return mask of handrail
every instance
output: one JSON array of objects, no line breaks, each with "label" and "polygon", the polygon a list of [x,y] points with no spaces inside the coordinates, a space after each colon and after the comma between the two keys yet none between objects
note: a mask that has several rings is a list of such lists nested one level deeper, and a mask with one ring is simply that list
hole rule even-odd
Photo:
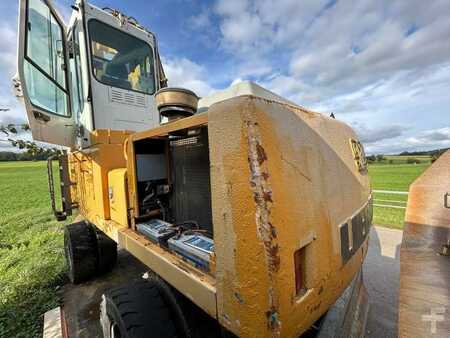
[{"label": "handrail", "polygon": [[[51,203],[52,208],[54,215],[58,221],[62,221],[66,219],[68,215],[71,215],[73,207],[70,191],[70,187],[72,184],[70,181],[68,169],[68,158],[66,154],[60,156],[56,155],[50,156],[47,160],[47,164],[48,184]],[[56,201],[54,185],[53,166],[53,160],[58,159],[59,165],[60,178],[61,196],[61,200],[62,210],[58,210],[56,206]]]}]

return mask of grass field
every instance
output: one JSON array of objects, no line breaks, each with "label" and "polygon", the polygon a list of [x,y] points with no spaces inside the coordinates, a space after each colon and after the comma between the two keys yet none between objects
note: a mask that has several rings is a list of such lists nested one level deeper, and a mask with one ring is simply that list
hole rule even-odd
[{"label": "grass field", "polygon": [[[0,337],[39,337],[42,333],[42,313],[58,305],[57,287],[65,282],[65,266],[63,250],[63,223],[56,222],[51,212],[47,183],[45,162],[0,162],[0,224]],[[429,164],[414,165],[408,164],[375,164],[368,167],[373,189],[407,191],[410,184]],[[387,208],[374,207],[374,223],[398,228],[402,227],[404,210]],[[406,201],[406,196],[375,194],[375,199]]]},{"label": "grass field", "polygon": [[393,155],[385,155],[383,160],[379,162],[375,162],[374,164],[382,164],[386,165],[399,164],[407,164],[408,160],[408,159],[412,159],[420,161],[420,164],[430,164],[431,162],[431,157],[428,155],[407,156]]},{"label": "grass field", "polygon": [[58,300],[55,289],[65,281],[65,265],[63,251],[63,224],[55,221],[51,211],[47,187],[45,162],[1,162],[0,167],[0,319],[0,337],[42,337],[42,313],[58,305]]},{"label": "grass field", "polygon": [[[420,164],[393,164],[389,165],[381,164],[377,164],[369,165],[369,172],[371,179],[372,189],[378,190],[402,191],[407,192],[411,183],[429,166],[429,163],[422,163]],[[374,224],[384,225],[395,228],[402,228],[404,219],[405,209],[374,206]],[[378,193],[374,193],[374,203],[379,204],[399,206],[401,207],[406,206],[407,195],[397,195]]]}]

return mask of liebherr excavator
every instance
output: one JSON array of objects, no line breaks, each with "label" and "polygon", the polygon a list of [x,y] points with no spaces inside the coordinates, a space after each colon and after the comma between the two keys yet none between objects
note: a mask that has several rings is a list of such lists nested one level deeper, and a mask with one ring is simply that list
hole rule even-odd
[{"label": "liebherr excavator", "polygon": [[56,202],[51,158],[49,162],[49,181],[54,215],[62,221],[76,209],[81,220],[66,226],[64,242],[70,280],[74,283],[81,283],[114,268],[118,245],[149,267],[150,278],[131,285],[119,286],[106,292],[101,303],[101,321],[105,337],[194,337],[202,324],[201,316],[192,319],[192,313],[202,314],[214,324],[204,336],[272,337],[297,337],[314,328],[319,336],[355,337],[362,335],[367,311],[366,294],[360,270],[367,251],[372,215],[372,200],[364,150],[353,130],[342,122],[299,106],[251,82],[243,82],[203,98],[186,89],[168,87],[155,35],[143,27],[133,18],[111,9],[100,9],[82,0],[76,2],[67,28],[49,0],[20,0],[18,75],[14,80],[15,93],[23,99],[34,140],[67,147],[67,153],[59,158],[62,203]]}]

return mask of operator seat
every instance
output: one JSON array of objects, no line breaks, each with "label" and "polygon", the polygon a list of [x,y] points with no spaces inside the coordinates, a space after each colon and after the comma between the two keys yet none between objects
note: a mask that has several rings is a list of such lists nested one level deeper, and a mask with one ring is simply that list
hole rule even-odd
[{"label": "operator seat", "polygon": [[132,89],[131,84],[128,80],[128,73],[127,69],[125,65],[121,63],[116,63],[110,62],[106,67],[104,75],[102,75],[101,81],[106,84],[109,85],[126,89]]}]

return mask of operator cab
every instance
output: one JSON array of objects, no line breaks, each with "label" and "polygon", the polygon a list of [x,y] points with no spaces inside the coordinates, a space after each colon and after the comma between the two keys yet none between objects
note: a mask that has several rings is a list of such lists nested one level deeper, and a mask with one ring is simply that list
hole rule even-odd
[{"label": "operator cab", "polygon": [[67,28],[58,13],[48,0],[20,0],[20,9],[18,47],[18,77],[13,79],[16,95],[24,99],[31,131],[35,140],[71,147],[73,149],[88,148],[91,144],[90,134],[98,129],[137,131],[148,129],[159,125],[160,119],[156,106],[154,96],[157,90],[166,85],[166,80],[159,56],[156,39],[153,33],[146,30],[133,18],[128,17],[115,10],[106,9],[102,10],[81,0],[76,2]]}]

